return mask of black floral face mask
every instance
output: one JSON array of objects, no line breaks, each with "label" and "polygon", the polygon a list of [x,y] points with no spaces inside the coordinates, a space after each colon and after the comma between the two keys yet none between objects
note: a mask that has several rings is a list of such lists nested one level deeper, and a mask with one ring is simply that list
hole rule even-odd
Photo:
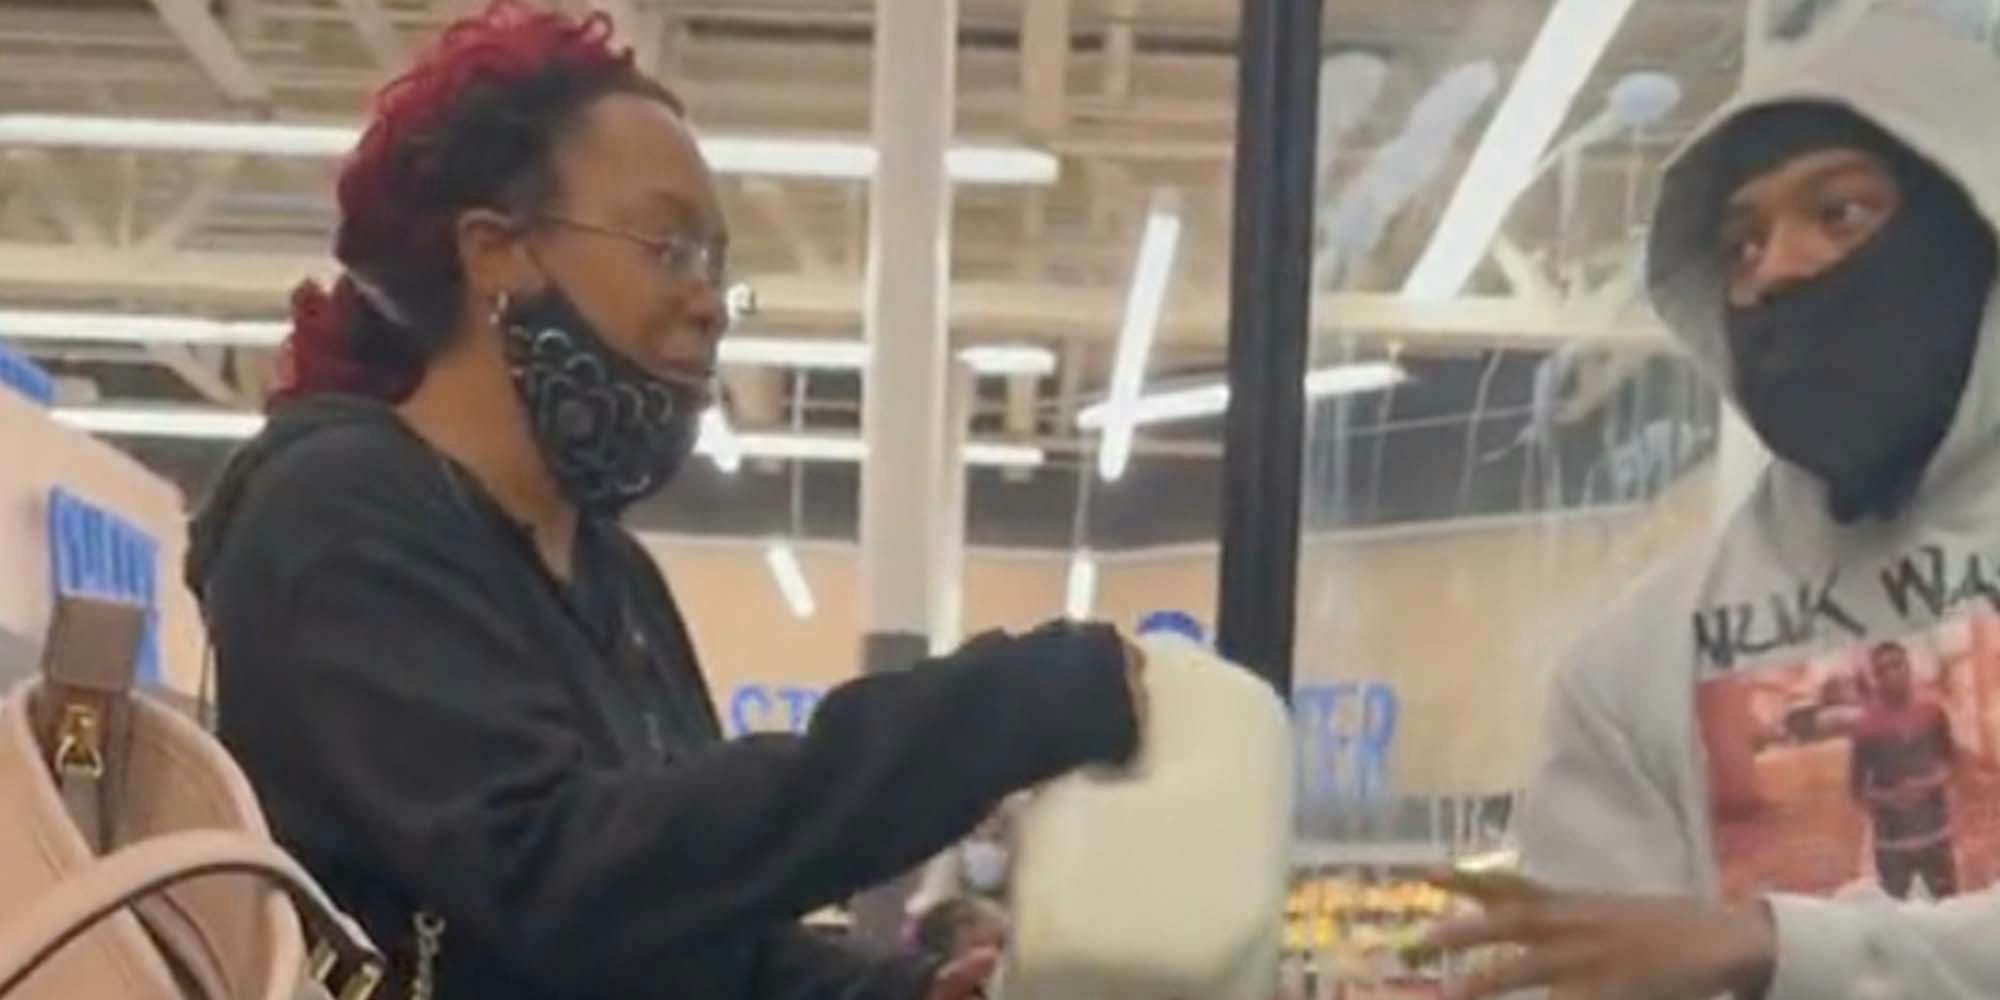
[{"label": "black floral face mask", "polygon": [[507,306],[499,317],[509,372],[545,461],[568,498],[589,515],[614,518],[635,502],[657,493],[669,483],[696,446],[702,412],[709,402],[708,391],[653,375],[606,344],[560,288],[550,284],[545,292]]}]

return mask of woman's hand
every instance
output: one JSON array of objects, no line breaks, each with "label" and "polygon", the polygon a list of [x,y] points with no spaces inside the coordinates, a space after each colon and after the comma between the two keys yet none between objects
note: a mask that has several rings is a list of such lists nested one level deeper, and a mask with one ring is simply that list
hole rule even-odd
[{"label": "woman's hand", "polygon": [[985,997],[985,988],[997,965],[999,952],[991,948],[975,948],[942,966],[933,978],[923,1000],[974,1000]]},{"label": "woman's hand", "polygon": [[1483,913],[1442,923],[1428,936],[1427,945],[1450,952],[1493,946],[1517,948],[1514,954],[1481,967],[1446,993],[1451,1000],[1497,997],[1516,990],[1546,987],[1557,1000],[1705,1000],[1722,994],[1755,1000],[1766,992],[1775,963],[1776,931],[1764,905],[1732,906],[1685,898],[1555,892],[1512,874],[1453,874],[1433,880],[1441,887],[1480,903]]}]

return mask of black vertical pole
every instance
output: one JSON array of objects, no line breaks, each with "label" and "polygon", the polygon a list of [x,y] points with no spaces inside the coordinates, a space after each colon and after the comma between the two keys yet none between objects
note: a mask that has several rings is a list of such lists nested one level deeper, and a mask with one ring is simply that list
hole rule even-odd
[{"label": "black vertical pole", "polygon": [[1239,103],[1235,164],[1229,359],[1230,406],[1226,426],[1218,638],[1222,654],[1253,669],[1288,697],[1291,689],[1301,505],[1301,481],[1305,403],[1303,381],[1308,358],[1322,0],[1243,0],[1239,60]]}]

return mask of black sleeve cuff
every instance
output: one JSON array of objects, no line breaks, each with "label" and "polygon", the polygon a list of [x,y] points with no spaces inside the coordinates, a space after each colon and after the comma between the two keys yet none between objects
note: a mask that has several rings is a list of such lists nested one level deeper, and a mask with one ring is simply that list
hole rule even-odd
[{"label": "black sleeve cuff", "polygon": [[1119,764],[1130,760],[1138,747],[1138,719],[1127,680],[1124,641],[1110,626],[1061,623],[1024,635],[997,655],[996,668],[1012,674],[1005,683],[1021,693],[1023,721],[1035,741],[1031,744],[1045,771],[1052,773],[1090,764]]}]

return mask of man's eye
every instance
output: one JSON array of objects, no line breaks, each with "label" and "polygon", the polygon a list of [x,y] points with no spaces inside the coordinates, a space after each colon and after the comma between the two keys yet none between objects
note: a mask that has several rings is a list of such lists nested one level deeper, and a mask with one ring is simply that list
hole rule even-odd
[{"label": "man's eye", "polygon": [[1760,240],[1749,236],[1737,236],[1724,241],[1723,255],[1728,266],[1734,269],[1741,269],[1753,265],[1762,251],[1762,244]]},{"label": "man's eye", "polygon": [[1841,230],[1850,230],[1866,224],[1873,216],[1873,209],[1860,199],[1844,198],[1832,201],[1823,206],[1820,214],[1822,224],[1832,229]]}]

